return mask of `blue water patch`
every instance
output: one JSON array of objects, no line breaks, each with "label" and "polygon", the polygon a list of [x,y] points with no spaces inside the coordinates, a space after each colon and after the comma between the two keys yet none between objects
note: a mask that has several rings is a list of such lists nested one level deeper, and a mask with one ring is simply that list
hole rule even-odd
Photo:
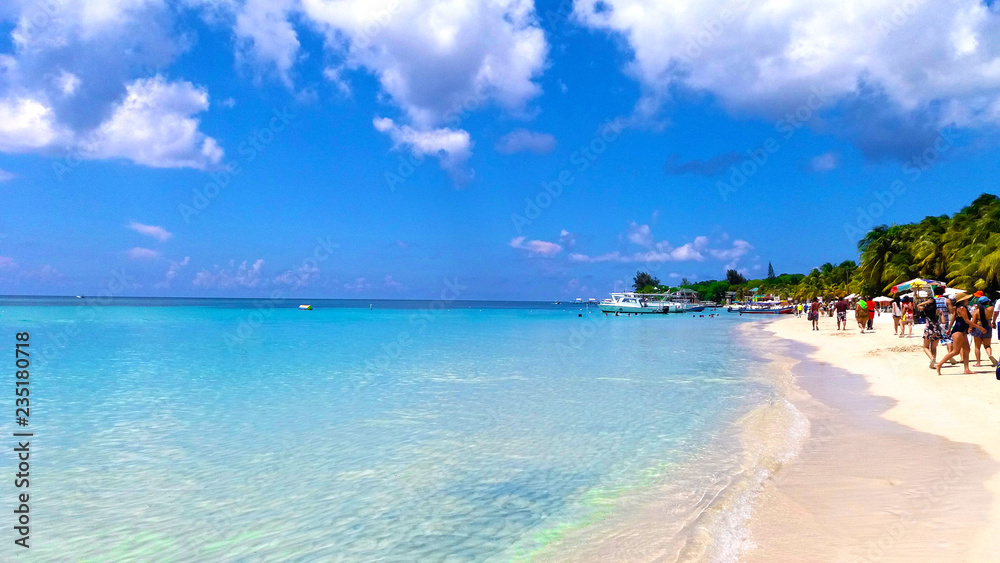
[{"label": "blue water patch", "polygon": [[[114,306],[0,303],[3,342],[12,342],[15,331],[30,331],[34,356],[32,419],[38,463],[31,493],[36,507],[33,554],[43,559],[118,559],[305,558],[396,561],[430,559],[484,560],[546,530],[588,518],[588,493],[636,485],[651,468],[684,463],[770,392],[749,374],[759,365],[731,334],[741,319],[684,316],[606,317],[592,308],[546,304],[440,306],[434,302],[407,302],[403,307],[328,306],[298,312],[293,304],[216,303]],[[13,458],[5,452],[2,463],[13,468]]]}]

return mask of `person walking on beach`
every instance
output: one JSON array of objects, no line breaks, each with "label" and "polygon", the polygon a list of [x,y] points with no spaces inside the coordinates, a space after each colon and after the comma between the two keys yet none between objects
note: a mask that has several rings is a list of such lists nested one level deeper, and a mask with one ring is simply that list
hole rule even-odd
[{"label": "person walking on beach", "polygon": [[894,334],[898,334],[900,327],[901,323],[902,311],[902,306],[900,298],[898,294],[894,298],[891,306],[894,325]]},{"label": "person walking on beach", "polygon": [[929,369],[935,369],[936,365],[936,356],[938,343],[941,339],[943,334],[938,314],[937,305],[934,300],[927,300],[919,306],[920,313],[926,318],[926,323],[923,336],[923,350],[930,360]]},{"label": "person walking on beach", "polygon": [[837,321],[837,330],[847,330],[847,317],[848,303],[842,295],[835,304],[834,307],[836,309]]},{"label": "person walking on beach", "polygon": [[866,300],[869,316],[867,324],[867,329],[871,331],[873,330],[873,324],[876,313],[880,315],[881,314],[878,310],[875,301],[870,298]]},{"label": "person walking on beach", "polygon": [[974,374],[969,365],[970,348],[967,334],[971,328],[984,329],[975,320],[970,317],[966,304],[972,298],[972,294],[964,293],[955,298],[956,310],[950,336],[954,339],[950,351],[936,365],[937,374],[941,376],[941,368],[945,362],[959,355],[965,368],[964,374]]},{"label": "person walking on beach", "polygon": [[810,318],[812,322],[812,330],[819,330],[818,321],[820,313],[820,303],[818,297],[814,297],[811,304],[810,313]]},{"label": "person walking on beach", "polygon": [[908,327],[909,333],[908,337],[912,337],[913,323],[913,315],[914,311],[912,298],[908,296],[902,299],[902,312],[901,325],[899,335],[902,339]]},{"label": "person walking on beach", "polygon": [[984,348],[990,361],[992,366],[997,367],[997,361],[992,352],[991,342],[993,331],[992,319],[995,313],[988,297],[983,296],[979,298],[977,303],[973,306],[974,313],[972,316],[983,328],[982,330],[974,328],[970,330],[970,334],[974,339],[976,367],[981,367],[980,347]]},{"label": "person walking on beach", "polygon": [[863,298],[858,300],[855,311],[856,319],[863,335],[864,334],[869,318],[869,313],[867,301]]}]

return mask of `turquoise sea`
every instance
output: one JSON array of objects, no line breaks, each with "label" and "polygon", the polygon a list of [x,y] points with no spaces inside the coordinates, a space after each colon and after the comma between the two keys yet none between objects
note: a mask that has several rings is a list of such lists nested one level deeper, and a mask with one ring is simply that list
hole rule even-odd
[{"label": "turquoise sea", "polygon": [[[311,301],[314,311],[297,311],[298,301],[266,300],[79,299],[0,297],[0,341],[10,359],[17,331],[31,334],[31,560],[45,561],[341,560],[346,561],[497,561],[571,557],[569,549],[606,540],[608,530],[648,499],[673,499],[677,526],[652,533],[682,536],[707,525],[713,497],[749,473],[740,420],[779,397],[765,363],[737,329],[748,320],[733,315],[606,317],[594,308],[536,303],[377,301]],[[10,447],[2,448],[2,507],[13,507],[15,460]],[[715,541],[740,541],[740,517],[714,516]],[[6,377],[8,404],[2,425],[13,433],[13,378]],[[10,524],[2,523],[8,547],[15,537]],[[717,560],[736,548],[716,545]],[[718,510],[745,510],[730,503]]]}]

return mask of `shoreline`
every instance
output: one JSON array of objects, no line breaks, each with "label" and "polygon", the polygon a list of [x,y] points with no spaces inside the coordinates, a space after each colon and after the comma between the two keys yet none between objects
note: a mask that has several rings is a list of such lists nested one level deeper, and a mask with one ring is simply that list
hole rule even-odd
[{"label": "shoreline", "polygon": [[810,432],[799,455],[779,467],[756,494],[748,525],[749,537],[739,558],[746,561],[801,560],[874,561],[995,561],[1000,559],[1000,443],[1000,383],[995,380],[992,368],[978,368],[979,374],[965,377],[958,368],[945,368],[943,377],[930,370],[922,350],[922,327],[918,326],[912,339],[893,336],[891,316],[877,319],[874,333],[862,334],[856,329],[837,333],[834,319],[823,318],[820,331],[811,331],[808,321],[791,317],[772,320],[760,327],[774,347],[768,354],[779,370],[790,361],[794,367],[788,398],[809,420]]},{"label": "shoreline", "polygon": [[[756,368],[745,374],[762,387],[763,401],[750,403],[747,410],[727,423],[712,442],[703,444],[688,462],[680,464],[647,485],[623,490],[603,503],[605,510],[599,517],[570,527],[555,541],[522,559],[538,561],[736,561],[747,543],[754,502],[763,486],[780,466],[797,455],[808,436],[808,420],[787,397],[794,387],[791,360],[772,357],[760,351],[772,337],[745,329],[762,326],[755,322],[732,327],[732,335],[753,359]],[[770,369],[778,362],[782,369]]]}]

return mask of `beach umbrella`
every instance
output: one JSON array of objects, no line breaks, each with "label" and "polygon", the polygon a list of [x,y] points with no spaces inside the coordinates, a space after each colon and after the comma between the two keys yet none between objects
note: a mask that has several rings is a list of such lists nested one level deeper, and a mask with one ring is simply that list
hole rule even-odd
[{"label": "beach umbrella", "polygon": [[914,279],[897,285],[891,289],[890,293],[897,293],[909,290],[912,287],[921,287],[926,285],[935,286],[945,286],[946,284],[938,281],[919,278]]},{"label": "beach umbrella", "polygon": [[881,296],[874,298],[873,301],[882,303],[887,302],[891,302],[892,298],[884,296]]}]

